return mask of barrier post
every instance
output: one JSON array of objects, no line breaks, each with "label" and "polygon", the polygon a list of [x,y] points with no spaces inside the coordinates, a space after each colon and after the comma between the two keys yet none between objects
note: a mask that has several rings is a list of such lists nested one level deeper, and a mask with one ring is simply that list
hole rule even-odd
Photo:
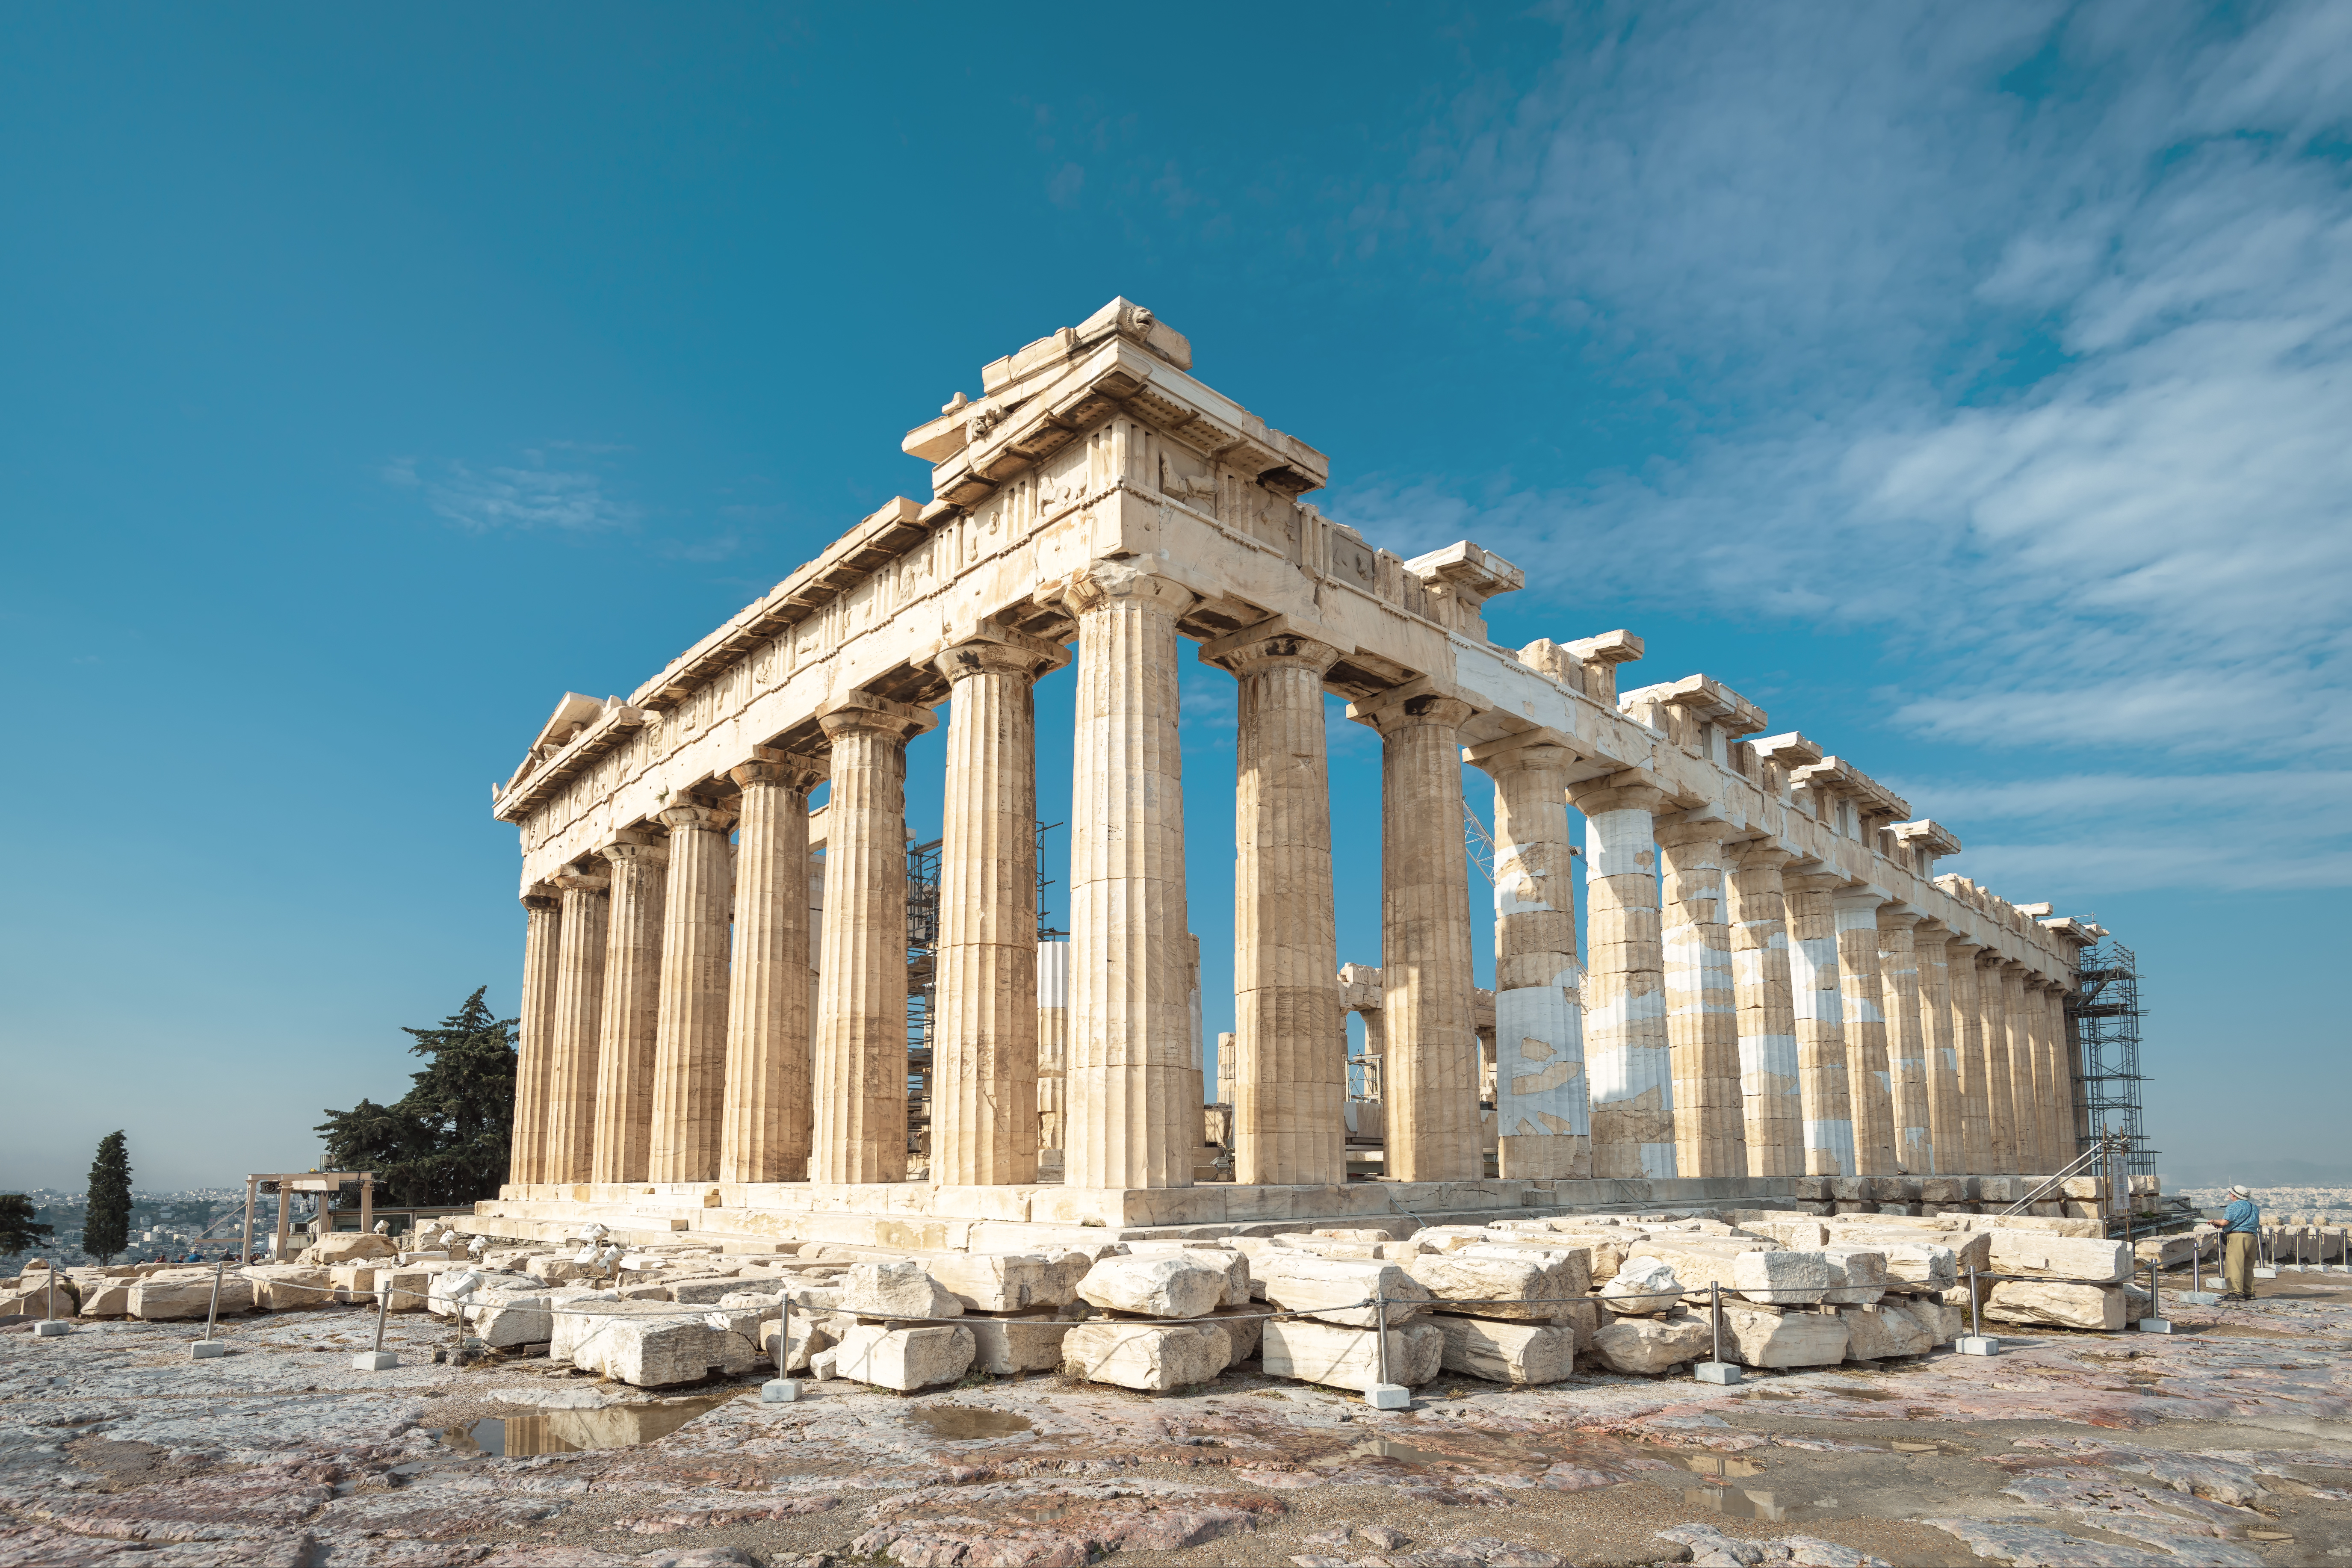
[{"label": "barrier post", "polygon": [[56,1315],[56,1285],[58,1270],[56,1259],[52,1257],[48,1261],[46,1306],[43,1319],[35,1325],[34,1331],[37,1337],[58,1337],[71,1332],[71,1325]]},{"label": "barrier post", "polygon": [[2152,1258],[2148,1266],[2150,1302],[2147,1315],[2139,1320],[2137,1326],[2139,1331],[2167,1333],[2171,1332],[2171,1324],[2162,1316],[2160,1300],[2159,1259]]},{"label": "barrier post", "polygon": [[393,1285],[386,1270],[376,1269],[372,1274],[378,1307],[371,1352],[355,1354],[352,1359],[353,1369],[362,1371],[383,1371],[399,1365],[398,1353],[383,1351],[383,1342]]},{"label": "barrier post", "polygon": [[1955,1342],[1955,1352],[1965,1355],[1990,1356],[1999,1353],[2000,1340],[1983,1335],[1979,1310],[1980,1300],[1976,1267],[1971,1263],[1968,1268],[1969,1311],[1971,1333]]},{"label": "barrier post", "polygon": [[191,1345],[191,1359],[218,1359],[226,1353],[226,1345],[215,1341],[214,1337],[226,1261],[225,1256],[217,1261],[204,1337]]},{"label": "barrier post", "polygon": [[1410,1407],[1410,1389],[1390,1382],[1391,1370],[1388,1345],[1384,1288],[1376,1284],[1374,1296],[1371,1300],[1374,1321],[1376,1381],[1366,1390],[1366,1403],[1375,1409],[1402,1409]]},{"label": "barrier post", "polygon": [[1722,1385],[1737,1384],[1740,1380],[1740,1368],[1725,1362],[1721,1354],[1722,1314],[1719,1280],[1709,1282],[1710,1313],[1712,1334],[1712,1360],[1694,1367],[1695,1375],[1700,1382]]},{"label": "barrier post", "polygon": [[803,1392],[800,1383],[788,1376],[790,1327],[793,1302],[788,1286],[782,1293],[777,1342],[774,1359],[775,1376],[761,1385],[761,1398],[763,1403],[787,1403],[798,1401]]}]

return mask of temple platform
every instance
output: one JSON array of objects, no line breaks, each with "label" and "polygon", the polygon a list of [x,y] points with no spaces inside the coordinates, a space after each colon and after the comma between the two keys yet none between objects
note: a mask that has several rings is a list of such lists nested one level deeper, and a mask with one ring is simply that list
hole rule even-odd
[{"label": "temple platform", "polygon": [[1386,1228],[1401,1237],[1422,1226],[1583,1213],[1634,1213],[1697,1206],[1783,1206],[1795,1202],[1792,1178],[1678,1178],[1673,1179],[1488,1180],[1443,1183],[1352,1182],[1340,1185],[1247,1185],[1216,1183],[1162,1189],[1095,1189],[1050,1184],[963,1186],[927,1184],[513,1184],[451,1224],[461,1232],[514,1240],[561,1242],[576,1237],[583,1225],[601,1222],[623,1245],[806,1241],[983,1252],[1020,1251],[1110,1237],[1123,1240],[1261,1235],[1327,1227]]}]

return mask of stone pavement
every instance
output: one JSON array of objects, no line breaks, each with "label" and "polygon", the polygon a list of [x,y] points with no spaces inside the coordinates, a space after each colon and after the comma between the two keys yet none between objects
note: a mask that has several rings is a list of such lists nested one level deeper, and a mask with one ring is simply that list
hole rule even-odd
[{"label": "stone pavement", "polygon": [[405,1364],[380,1374],[352,1370],[374,1324],[362,1308],[234,1321],[226,1358],[191,1362],[184,1324],[101,1323],[39,1340],[21,1322],[0,1333],[0,1567],[104,1563],[110,1568],[349,1564],[712,1568],[884,1563],[961,1568],[1087,1563],[1401,1564],[1732,1563],[2317,1564],[2352,1557],[2352,1279],[2314,1274],[2269,1281],[2253,1305],[2175,1310],[2173,1336],[2053,1332],[1984,1360],[1949,1354],[1750,1380],[1736,1388],[1599,1374],[1527,1393],[1442,1375],[1407,1412],[1374,1413],[1355,1398],[1237,1371],[1180,1394],[1152,1396],[1032,1375],[907,1397],[831,1382],[797,1405],[761,1405],[750,1381],[714,1383],[662,1399],[522,1358],[434,1365],[447,1323],[395,1316],[386,1336]]}]

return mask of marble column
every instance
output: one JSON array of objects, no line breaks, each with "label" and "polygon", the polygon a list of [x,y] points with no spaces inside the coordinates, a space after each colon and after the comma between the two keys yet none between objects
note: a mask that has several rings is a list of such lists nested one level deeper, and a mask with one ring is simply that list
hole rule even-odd
[{"label": "marble column", "polygon": [[2010,1058],[2006,1011],[2000,971],[2003,961],[1996,952],[1986,950],[1977,953],[1976,997],[1984,1054],[1989,1155],[1993,1174],[2024,1174],[2015,1135],[2012,1068]]},{"label": "marble column", "polygon": [[520,900],[526,912],[526,947],[519,1023],[519,1057],[516,1109],[510,1142],[509,1182],[534,1184],[545,1181],[549,1108],[552,1091],[555,1004],[560,961],[561,900],[557,891],[541,883]]},{"label": "marble column", "polygon": [[2060,1138],[2056,1152],[2061,1156],[2059,1169],[2080,1154],[2084,1137],[2075,1053],[2067,1022],[2065,1003],[2069,989],[2063,982],[2051,982],[2045,995],[2061,1115]]},{"label": "marble column", "polygon": [[1337,1185],[1345,1180],[1345,1056],[1332,1046],[1346,1031],[1338,989],[1330,815],[1322,681],[1340,650],[1286,631],[1260,632],[1253,627],[1205,646],[1201,658],[1231,672],[1237,681],[1234,904],[1234,1182],[1241,1184]]},{"label": "marble column", "polygon": [[594,873],[573,866],[550,879],[561,890],[560,941],[554,1005],[547,1135],[547,1162],[541,1180],[553,1184],[577,1184],[592,1179],[597,1062],[608,922],[608,879],[596,861]]},{"label": "marble column", "polygon": [[1038,1074],[1036,1092],[1040,1150],[1061,1151],[1065,1145],[1069,1037],[1069,943],[1060,941],[1040,941],[1037,944],[1037,1030]]},{"label": "marble column", "polygon": [[1667,1034],[1654,813],[1667,798],[1658,788],[1641,783],[1616,784],[1614,775],[1572,785],[1570,796],[1587,818],[1588,887],[1587,1061],[1591,1083],[1593,1174],[1601,1178],[1664,1178],[1676,1175],[1671,1050]]},{"label": "marble column", "polygon": [[1814,872],[1782,878],[1790,925],[1792,996],[1805,1130],[1806,1174],[1855,1174],[1855,1142],[1839,971],[1834,897],[1846,884],[1841,874]]},{"label": "marble column", "polygon": [[1123,561],[1098,561],[1073,576],[1060,595],[1079,624],[1072,822],[1071,1039],[1066,1093],[1065,1183],[1071,1187],[1127,1189],[1189,1186],[1201,1124],[1201,1103],[1181,1104],[1194,1065],[1187,967],[1189,952],[1179,713],[1178,621],[1197,597],[1174,581]]},{"label": "marble column", "polygon": [[1919,984],[1919,1005],[1927,1068],[1929,1144],[1934,1155],[1933,1173],[1943,1175],[1968,1174],[1958,1042],[1953,1016],[1948,960],[1950,931],[1941,922],[1922,920],[1914,930],[1913,939]]},{"label": "marble column", "polygon": [[1848,1066],[1849,1097],[1854,1123],[1856,1174],[1894,1175],[1897,1167],[1885,1018],[1878,962],[1879,933],[1877,911],[1886,900],[1872,889],[1848,889],[1833,898],[1837,933],[1839,981]]},{"label": "marble column", "polygon": [[1730,923],[1748,1173],[1756,1178],[1806,1174],[1804,1125],[1781,868],[1792,858],[1790,853],[1759,839],[1732,847],[1728,881]]},{"label": "marble column", "polygon": [[905,742],[935,722],[928,710],[854,692],[820,710],[819,722],[831,745],[825,842],[824,908],[814,1037],[811,1181],[832,1184],[903,1182],[907,1172],[907,856],[904,803]]},{"label": "marble column", "polygon": [[2042,1068],[2032,1027],[2032,1011],[2026,990],[2027,972],[2022,964],[2012,962],[2001,965],[2002,1008],[2011,1064],[2011,1109],[2018,1173],[2049,1174],[2042,1163],[2046,1149],[2042,1123],[2045,1102]]},{"label": "marble column", "polygon": [[656,1183],[705,1182],[718,1178],[724,1083],[731,885],[728,839],[731,818],[728,811],[680,794],[658,815],[669,832],[655,1053],[653,1107],[646,1180]]},{"label": "marble column", "polygon": [[625,830],[600,851],[611,868],[609,927],[601,1023],[591,1181],[608,1184],[648,1180],[667,851],[666,843],[649,830]]},{"label": "marble column", "polygon": [[1035,1181],[1039,1149],[1035,726],[1033,687],[1039,675],[1067,661],[1059,645],[992,625],[943,650],[933,665],[950,683],[950,721],[946,739],[936,988],[933,1005],[929,1180],[943,1184],[1007,1184]]},{"label": "marble column", "polygon": [[1877,910],[1878,954],[1893,1114],[1895,1162],[1902,1172],[1916,1176],[1936,1173],[1932,1140],[1931,1088],[1923,995],[1915,933],[1921,917],[1905,906],[1889,904]]},{"label": "marble column", "polygon": [[1582,1178],[1591,1176],[1590,1122],[1582,1036],[1582,972],[1577,954],[1571,844],[1564,803],[1567,770],[1576,758],[1566,748],[1548,742],[1472,749],[1469,756],[1494,782],[1496,1110],[1498,1172],[1505,1178]]},{"label": "marble column", "polygon": [[1656,826],[1656,840],[1664,859],[1662,954],[1672,1065],[1677,1173],[1687,1177],[1745,1176],[1748,1173],[1737,1007],[1725,882],[1723,839],[1733,828],[1718,821],[1667,821]]},{"label": "marble column", "polygon": [[719,1178],[729,1183],[781,1183],[806,1181],[814,1116],[812,1100],[810,923],[807,893],[809,795],[824,773],[814,759],[760,749],[753,761],[730,771],[740,790]]},{"label": "marble column", "polygon": [[1458,699],[1424,693],[1352,706],[1349,714],[1375,727],[1382,737],[1381,857],[1385,1175],[1402,1181],[1475,1181],[1484,1175],[1477,1046],[1473,1011],[1473,975],[1458,729],[1473,710]]},{"label": "marble column", "polygon": [[1957,1085],[1960,1100],[1964,1163],[1957,1168],[1959,1173],[1974,1175],[1997,1174],[1992,1163],[1991,1121],[1979,993],[1977,958],[1983,949],[1956,934],[1947,943],[1947,972],[1950,1025],[1955,1044]]}]

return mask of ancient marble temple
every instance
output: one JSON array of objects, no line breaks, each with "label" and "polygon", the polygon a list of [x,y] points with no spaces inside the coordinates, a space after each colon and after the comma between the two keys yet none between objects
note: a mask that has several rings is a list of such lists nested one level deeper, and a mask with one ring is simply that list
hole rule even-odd
[{"label": "ancient marble temple", "polygon": [[[1520,1202],[1781,1190],[1796,1176],[2048,1173],[2073,1158],[2079,1123],[2063,1004],[2093,928],[1935,871],[1960,843],[1883,785],[1707,675],[1637,682],[1638,637],[1575,627],[1514,649],[1489,640],[1485,603],[1524,585],[1520,569],[1469,542],[1374,541],[1316,510],[1328,460],[1198,380],[1186,338],[1124,299],[995,363],[902,443],[933,468],[929,500],[896,499],[624,698],[564,697],[493,806],[522,837],[521,1076],[508,1201],[728,1207],[774,1229],[976,1245],[974,1225],[1224,1223]],[[1186,647],[1237,686],[1230,1180],[1200,1184],[1203,1094],[1189,908],[1229,891],[1187,886],[1176,677]],[[926,1167],[908,1182],[906,745],[946,726]],[[1343,967],[1335,942],[1325,698],[1380,736],[1382,949],[1378,968]],[[1036,942],[1034,682],[1076,661],[1068,943]],[[1495,984],[1475,984],[1463,763],[1493,780]],[[1366,1023],[1357,1080],[1378,1086],[1381,1181],[1349,1181],[1349,1012]],[[1572,816],[1583,818],[1587,941],[1575,921]],[[1041,1148],[1059,1154],[1059,1182],[1039,1183]]]}]

